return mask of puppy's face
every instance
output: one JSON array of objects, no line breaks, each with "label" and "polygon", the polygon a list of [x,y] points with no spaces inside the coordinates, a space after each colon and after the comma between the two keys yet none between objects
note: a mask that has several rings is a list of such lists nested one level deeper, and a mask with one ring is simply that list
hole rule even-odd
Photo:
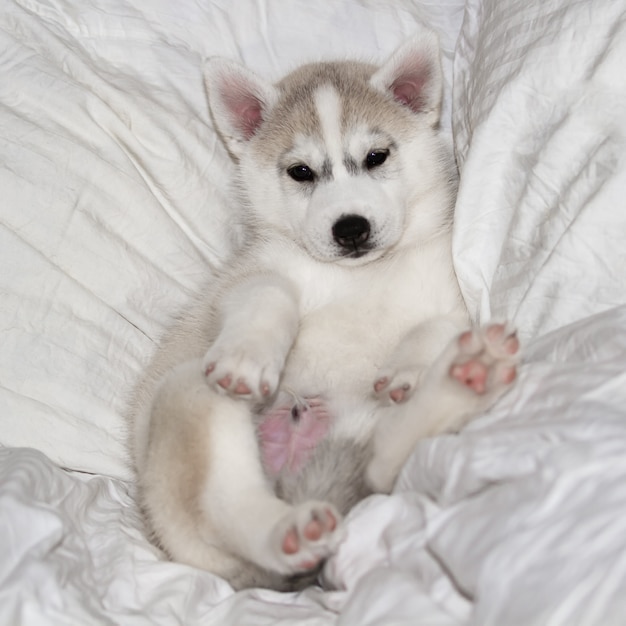
[{"label": "puppy's face", "polygon": [[[244,164],[263,162],[274,164],[259,183],[265,190],[251,189],[250,193],[257,197],[264,213],[264,219],[269,219],[279,228],[289,225],[290,235],[316,259],[329,262],[362,263],[375,258],[397,243],[403,230],[407,200],[403,183],[402,157],[398,143],[394,136],[401,128],[409,135],[411,130],[406,124],[384,124],[384,110],[398,106],[373,90],[364,88],[365,82],[354,81],[352,89],[343,95],[329,82],[308,91],[298,106],[278,104],[251,146],[251,159]],[[265,209],[271,196],[271,208],[266,214]],[[359,110],[373,107],[373,113]]]},{"label": "puppy's face", "polygon": [[259,82],[244,69],[221,63],[209,82],[222,96],[212,102],[212,111],[229,148],[239,161],[239,180],[257,222],[287,235],[317,260],[352,265],[371,262],[399,245],[429,238],[445,218],[448,207],[419,206],[431,187],[442,184],[439,147],[433,127],[438,119],[438,89],[429,83],[436,82],[438,59],[426,56],[422,45],[417,52],[414,44],[380,69],[361,63],[329,63],[304,66],[273,87]]}]

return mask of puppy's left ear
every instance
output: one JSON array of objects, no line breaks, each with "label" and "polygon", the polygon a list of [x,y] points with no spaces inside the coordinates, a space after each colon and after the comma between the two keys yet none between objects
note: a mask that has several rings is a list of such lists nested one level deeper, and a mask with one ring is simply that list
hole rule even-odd
[{"label": "puppy's left ear", "polygon": [[443,80],[438,37],[433,32],[425,32],[406,41],[372,77],[370,83],[375,88],[389,94],[397,101],[416,113],[422,115],[431,126],[435,126],[439,121],[442,100]]}]

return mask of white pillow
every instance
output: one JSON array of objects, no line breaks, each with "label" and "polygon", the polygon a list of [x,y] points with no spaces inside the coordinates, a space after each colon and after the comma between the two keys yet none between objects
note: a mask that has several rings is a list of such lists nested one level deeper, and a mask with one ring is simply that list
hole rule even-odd
[{"label": "white pillow", "polygon": [[626,81],[623,74],[626,55],[626,0],[513,2],[498,0],[469,0],[454,62],[453,128],[461,179],[456,215],[455,260],[464,295],[477,321],[494,318],[515,320],[523,337],[537,336],[571,322],[626,302],[626,148]]},{"label": "white pillow", "polygon": [[218,54],[239,59],[269,78],[276,78],[300,62],[343,57],[381,60],[425,22],[442,33],[448,84],[451,76],[452,53],[462,15],[462,0],[435,6],[410,2],[383,3],[367,0],[312,3],[307,0],[230,1],[110,0],[90,4],[80,0],[24,6],[16,0],[6,0],[0,13],[0,47],[3,51],[0,120],[0,248],[2,255],[0,273],[2,348],[0,352],[0,445],[37,447],[64,467],[126,478],[130,476],[125,450],[126,426],[121,415],[127,394],[172,315],[227,252],[236,218],[225,204],[224,195],[231,165],[211,126],[206,105],[201,69],[205,57]]}]

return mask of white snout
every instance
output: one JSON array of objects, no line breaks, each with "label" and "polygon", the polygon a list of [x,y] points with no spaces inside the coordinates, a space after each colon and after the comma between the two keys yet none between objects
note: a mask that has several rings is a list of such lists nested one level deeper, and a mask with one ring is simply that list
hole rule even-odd
[{"label": "white snout", "polygon": [[[377,257],[397,242],[401,234],[404,217],[404,209],[391,195],[385,192],[384,185],[365,176],[359,176],[320,184],[313,193],[306,211],[303,236],[304,245],[312,256],[325,261],[352,260],[357,258],[363,263]],[[347,218],[360,218],[361,223],[367,222],[367,235],[363,232],[354,238],[355,251],[350,251],[350,244],[338,235],[336,226],[341,227]],[[365,227],[357,229],[362,232]]]}]

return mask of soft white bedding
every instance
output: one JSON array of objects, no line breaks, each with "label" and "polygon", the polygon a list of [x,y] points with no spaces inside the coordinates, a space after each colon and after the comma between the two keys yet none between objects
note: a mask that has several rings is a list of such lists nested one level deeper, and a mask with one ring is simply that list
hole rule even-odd
[{"label": "soft white bedding", "polygon": [[623,303],[626,290],[626,273],[620,270],[626,263],[624,193],[626,189],[626,84],[623,64],[626,57],[626,21],[624,0],[557,0],[522,2],[490,0],[468,0],[465,21],[455,56],[455,105],[454,110],[455,146],[462,173],[456,216],[455,260],[466,300],[479,319],[499,318],[514,320],[525,339],[536,337],[574,321]]},{"label": "soft white bedding", "polygon": [[[394,624],[618,625],[626,614],[626,533],[622,532],[626,498],[626,192],[626,83],[621,66],[626,55],[626,0],[567,1],[451,0],[445,2],[349,0],[327,3],[264,1],[219,2],[111,0],[5,0],[0,11],[0,333],[0,603],[0,624],[217,624],[389,625]],[[165,325],[190,292],[222,259],[233,230],[223,192],[230,165],[211,127],[201,81],[202,58],[216,53],[237,58],[273,78],[302,61],[348,56],[379,60],[422,23],[436,29],[442,37],[447,88],[444,128],[452,131],[462,177],[457,209],[454,255],[464,294],[476,319],[513,318],[528,346],[517,387],[494,409],[458,434],[421,442],[408,463],[393,496],[371,496],[350,514],[348,539],[326,568],[326,576],[340,591],[309,589],[298,595],[253,590],[236,594],[212,574],[164,561],[142,535],[125,448],[124,399]]]}]

